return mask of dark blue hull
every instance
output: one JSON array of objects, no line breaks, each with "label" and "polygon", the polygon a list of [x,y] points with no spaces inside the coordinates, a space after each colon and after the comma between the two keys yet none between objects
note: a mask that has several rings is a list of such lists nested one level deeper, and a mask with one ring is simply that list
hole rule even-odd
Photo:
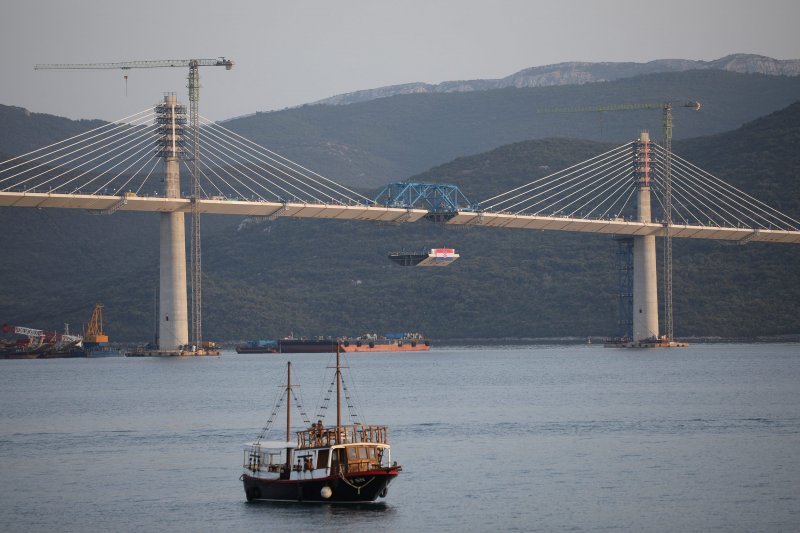
[{"label": "dark blue hull", "polygon": [[335,353],[336,349],[337,341],[332,339],[282,339],[274,341],[253,341],[235,346],[237,353]]},{"label": "dark blue hull", "polygon": [[324,478],[301,480],[266,480],[243,474],[242,479],[246,496],[248,501],[274,501],[297,502],[330,503],[369,503],[386,496],[388,487],[392,480],[398,476],[398,469],[386,469],[366,472],[361,472],[340,476],[329,476]]}]

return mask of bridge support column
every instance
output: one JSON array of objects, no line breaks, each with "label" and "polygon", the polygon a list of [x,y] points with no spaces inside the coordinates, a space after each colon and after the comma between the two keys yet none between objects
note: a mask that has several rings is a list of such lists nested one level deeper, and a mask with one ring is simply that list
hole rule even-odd
[{"label": "bridge support column", "polygon": [[[659,339],[658,322],[657,273],[655,236],[634,236],[633,244],[633,342],[638,344],[642,341]],[[640,138],[634,158],[634,172],[638,182],[638,217],[640,222],[651,222],[650,165],[650,141],[648,132],[642,132]]]},{"label": "bridge support column", "polygon": [[[159,351],[175,351],[188,343],[188,318],[186,266],[185,214],[181,212],[161,213],[160,228],[160,282]],[[161,153],[165,161],[165,196],[171,198],[180,197],[180,173],[179,168],[185,120],[185,108],[177,104],[176,95],[166,95],[163,103],[157,107],[158,117],[163,144]]]}]

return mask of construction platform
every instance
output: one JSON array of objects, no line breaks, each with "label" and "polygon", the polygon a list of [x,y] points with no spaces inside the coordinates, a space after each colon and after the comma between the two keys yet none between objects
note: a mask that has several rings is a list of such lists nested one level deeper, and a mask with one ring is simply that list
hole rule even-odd
[{"label": "construction platform", "polygon": [[608,339],[604,340],[604,348],[669,348],[688,347],[688,342],[670,341],[663,337],[658,339],[654,338],[635,341],[631,339],[622,338]]},{"label": "construction platform", "polygon": [[125,352],[125,357],[170,357],[193,356],[220,356],[220,348],[213,343],[206,342],[207,346],[199,348],[192,346],[186,346],[176,350],[161,350],[157,348],[152,348],[147,346],[139,347],[132,351]]}]

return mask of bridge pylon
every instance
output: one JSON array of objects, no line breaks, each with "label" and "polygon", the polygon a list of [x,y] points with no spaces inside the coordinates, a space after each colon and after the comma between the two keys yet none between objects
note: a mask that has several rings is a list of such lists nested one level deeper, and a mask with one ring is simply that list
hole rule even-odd
[{"label": "bridge pylon", "polygon": [[[159,309],[159,352],[177,351],[188,344],[188,315],[186,264],[185,217],[183,211],[160,213],[160,276]],[[165,188],[164,193],[167,198],[180,198],[180,164],[184,148],[184,131],[186,123],[186,107],[178,104],[176,94],[166,94],[163,102],[156,107],[156,120],[159,125],[158,130],[161,140],[160,155],[164,158],[165,168]]]},{"label": "bridge pylon", "polygon": [[[650,339],[659,339],[657,286],[656,245],[654,235],[634,236],[633,251],[633,342],[638,343]],[[637,216],[639,222],[651,223],[651,198],[650,177],[652,157],[649,134],[642,131],[639,141],[635,144],[634,165],[634,177],[638,181]]]},{"label": "bridge pylon", "polygon": [[[656,248],[655,234],[618,237],[619,244],[618,260],[620,295],[619,299],[620,311],[620,338],[607,342],[606,346],[616,346],[637,348],[686,346],[686,344],[676,342],[664,335],[659,335],[659,325],[657,281]],[[652,223],[651,205],[651,176],[653,157],[652,147],[648,132],[642,132],[638,141],[633,144],[633,178],[636,182],[637,200],[637,221],[646,224]]]}]

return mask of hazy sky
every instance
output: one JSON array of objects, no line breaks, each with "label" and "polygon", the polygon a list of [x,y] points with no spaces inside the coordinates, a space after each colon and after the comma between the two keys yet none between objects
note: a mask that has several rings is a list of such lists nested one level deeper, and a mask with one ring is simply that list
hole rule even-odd
[{"label": "hazy sky", "polygon": [[[152,106],[167,92],[175,92],[186,102],[186,68],[86,71],[33,71],[36,63],[69,63],[228,57],[237,62],[232,72],[216,67],[201,68],[201,114],[213,120],[298,105],[345,92],[403,83],[503,77],[527,67],[570,61],[647,61],[666,58],[713,60],[732,53],[756,53],[780,59],[800,59],[799,0],[674,0],[667,2],[620,0],[479,0],[362,0],[233,0],[213,2],[208,0],[3,0],[0,22],[0,103],[73,118],[117,119]],[[126,97],[125,74],[129,75]]]}]

